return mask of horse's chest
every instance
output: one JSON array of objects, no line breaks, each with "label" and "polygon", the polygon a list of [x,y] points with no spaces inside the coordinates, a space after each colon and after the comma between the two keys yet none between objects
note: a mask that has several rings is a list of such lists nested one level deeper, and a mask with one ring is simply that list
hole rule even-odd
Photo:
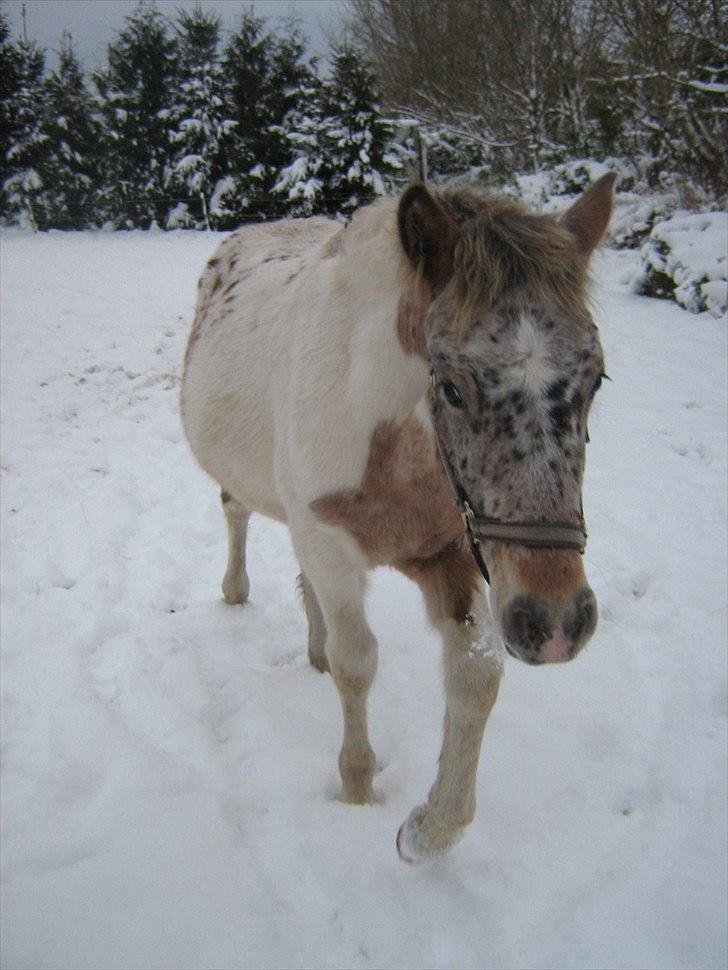
[{"label": "horse's chest", "polygon": [[388,423],[379,426],[372,436],[366,470],[360,487],[323,495],[312,503],[312,509],[325,522],[343,527],[355,538],[374,566],[432,557],[462,532],[462,524],[453,495],[436,453],[434,441],[416,418],[412,417],[400,424]]}]

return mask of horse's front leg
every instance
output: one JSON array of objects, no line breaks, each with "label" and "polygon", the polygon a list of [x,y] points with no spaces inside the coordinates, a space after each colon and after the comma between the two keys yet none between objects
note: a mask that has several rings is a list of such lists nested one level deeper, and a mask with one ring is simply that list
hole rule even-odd
[{"label": "horse's front leg", "polygon": [[485,725],[496,699],[503,668],[502,644],[486,602],[482,580],[468,552],[458,543],[454,543],[435,557],[401,565],[402,571],[418,582],[423,590],[430,620],[442,633],[444,644],[444,675],[446,699],[443,740],[437,776],[426,803],[414,809],[400,829],[397,838],[397,848],[403,860],[416,863],[445,851],[457,841],[474,817],[476,774]]}]

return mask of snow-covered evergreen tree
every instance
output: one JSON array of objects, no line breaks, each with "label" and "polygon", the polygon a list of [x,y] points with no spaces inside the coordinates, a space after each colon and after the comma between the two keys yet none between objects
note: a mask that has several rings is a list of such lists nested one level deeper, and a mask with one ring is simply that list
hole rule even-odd
[{"label": "snow-covered evergreen tree", "polygon": [[14,99],[18,84],[18,75],[17,52],[11,39],[9,26],[2,7],[0,7],[0,187],[5,182],[8,172],[6,155],[16,128],[14,106]]},{"label": "snow-covered evergreen tree", "polygon": [[105,136],[104,143],[104,189],[100,199],[107,218],[118,225],[147,227],[153,223],[164,225],[169,207],[165,182],[171,153],[170,128],[174,125],[173,100],[176,75],[176,46],[165,21],[155,6],[141,1],[126,21],[126,25],[108,49],[108,66],[94,76],[101,97]]},{"label": "snow-covered evergreen tree", "polygon": [[312,65],[304,61],[305,43],[294,23],[289,23],[280,37],[266,31],[264,21],[245,10],[239,27],[226,48],[224,66],[230,115],[237,123],[234,146],[228,157],[229,179],[224,193],[220,193],[220,205],[226,209],[228,224],[233,225],[244,219],[278,218],[288,212],[284,196],[273,191],[281,170],[289,161],[291,154],[284,121],[288,114],[300,110],[310,87],[316,83]]},{"label": "snow-covered evergreen tree", "polygon": [[273,192],[286,196],[291,214],[303,216],[315,213],[347,214],[404,179],[412,154],[411,148],[402,142],[401,124],[380,117],[374,78],[357,49],[345,47],[333,52],[331,75],[322,81],[312,75],[298,88],[296,105],[288,112],[280,129],[284,133],[288,146],[288,162],[280,168]]},{"label": "snow-covered evergreen tree", "polygon": [[64,35],[59,53],[58,68],[52,72],[45,85],[45,107],[43,127],[47,137],[46,152],[40,167],[46,188],[46,221],[54,228],[84,228],[96,222],[95,206],[99,172],[97,156],[100,133],[95,114],[95,105],[86,86],[80,66],[73,51],[70,36]]},{"label": "snow-covered evergreen tree", "polygon": [[272,37],[265,29],[263,20],[257,17],[249,10],[244,10],[237,30],[230,38],[225,50],[223,61],[228,116],[236,122],[235,136],[226,153],[227,178],[214,197],[218,223],[224,228],[234,227],[252,212],[265,210],[267,202],[265,180],[266,131],[269,121],[265,110],[272,43]]},{"label": "snow-covered evergreen tree", "polygon": [[271,204],[271,216],[276,218],[293,214],[286,201],[281,197],[280,205],[275,203],[281,194],[273,191],[280,179],[281,170],[290,162],[291,141],[288,135],[290,121],[295,118],[301,119],[306,127],[306,118],[309,123],[315,119],[320,109],[320,83],[317,75],[315,59],[305,62],[305,41],[295,22],[291,20],[286,24],[284,33],[273,38],[266,100],[267,126],[267,146],[264,161],[265,168],[264,179]]},{"label": "snow-covered evergreen tree", "polygon": [[302,217],[326,211],[325,192],[328,180],[331,175],[323,142],[324,126],[324,109],[322,97],[322,83],[312,74],[306,82],[298,87],[298,104],[289,110],[277,130],[277,134],[285,151],[285,162],[279,169],[277,178],[272,191],[286,200],[286,207],[289,215]]},{"label": "snow-covered evergreen tree", "polygon": [[343,46],[333,51],[331,76],[324,82],[323,98],[324,110],[321,138],[325,159],[323,169],[326,178],[325,207],[328,212],[346,214],[385,192],[388,178],[393,174],[391,153],[387,151],[390,134],[390,128],[380,115],[374,78],[361,53],[352,47]]},{"label": "snow-covered evergreen tree", "polygon": [[15,88],[11,98],[9,115],[7,119],[8,141],[4,154],[4,178],[2,186],[2,212],[5,218],[20,225],[41,228],[45,227],[46,194],[41,172],[46,149],[47,137],[43,129],[44,90],[43,85],[44,55],[34,43],[22,39],[17,44],[10,62],[15,66]]},{"label": "snow-covered evergreen tree", "polygon": [[226,150],[231,146],[236,122],[226,116],[223,74],[218,52],[220,21],[218,14],[204,13],[198,5],[191,14],[181,10],[177,21],[179,82],[174,109],[177,125],[170,135],[174,153],[170,162],[166,182],[169,194],[178,199],[168,216],[168,226],[208,227],[216,221],[216,190],[224,188]]}]

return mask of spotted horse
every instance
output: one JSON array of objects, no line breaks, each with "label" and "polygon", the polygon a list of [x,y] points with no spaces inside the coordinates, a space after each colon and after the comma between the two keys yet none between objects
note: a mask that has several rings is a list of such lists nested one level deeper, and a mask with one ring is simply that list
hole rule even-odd
[{"label": "spotted horse", "polygon": [[344,801],[370,803],[375,760],[367,730],[367,695],[377,667],[377,645],[364,613],[366,572],[380,565],[393,566],[420,585],[430,621],[443,637],[446,705],[443,738],[436,778],[425,803],[415,808],[398,831],[397,846],[402,859],[413,862],[447,851],[474,817],[476,772],[485,724],[496,698],[503,667],[502,642],[511,655],[533,665],[570,660],[594,633],[598,610],[582,566],[586,538],[581,499],[589,407],[604,375],[603,354],[587,300],[588,263],[611,218],[614,175],[596,181],[559,220],[468,185],[409,186],[399,199],[385,198],[357,211],[347,226],[321,217],[248,226],[225,239],[203,272],[181,385],[185,434],[200,465],[220,484],[230,551],[222,591],[229,604],[248,599],[245,545],[248,519],[254,510],[288,525],[300,567],[311,664],[330,673],[340,694],[344,728],[339,763]]}]

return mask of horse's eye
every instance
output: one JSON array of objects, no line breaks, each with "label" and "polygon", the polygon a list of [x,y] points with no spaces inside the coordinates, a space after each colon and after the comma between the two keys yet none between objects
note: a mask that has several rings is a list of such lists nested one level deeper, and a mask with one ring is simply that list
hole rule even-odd
[{"label": "horse's eye", "polygon": [[590,396],[593,398],[602,385],[603,377],[606,375],[600,375],[597,379],[594,385]]},{"label": "horse's eye", "polygon": [[443,382],[441,385],[442,391],[445,398],[450,405],[455,408],[464,408],[464,402],[458,389],[451,382]]}]

